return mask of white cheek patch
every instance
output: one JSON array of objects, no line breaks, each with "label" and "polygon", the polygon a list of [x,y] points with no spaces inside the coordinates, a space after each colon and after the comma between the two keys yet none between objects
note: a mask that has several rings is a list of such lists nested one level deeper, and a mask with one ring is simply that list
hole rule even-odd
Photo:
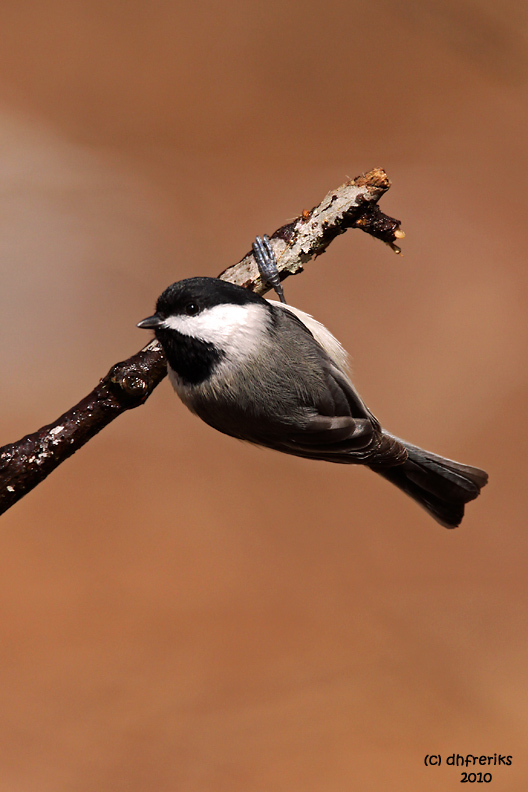
[{"label": "white cheek patch", "polygon": [[175,330],[184,335],[208,342],[227,353],[234,353],[245,356],[253,352],[258,346],[262,339],[262,334],[268,326],[269,318],[266,311],[262,306],[255,304],[236,305],[230,304],[224,304],[209,308],[194,316],[178,315],[168,317],[163,323],[162,327]]}]

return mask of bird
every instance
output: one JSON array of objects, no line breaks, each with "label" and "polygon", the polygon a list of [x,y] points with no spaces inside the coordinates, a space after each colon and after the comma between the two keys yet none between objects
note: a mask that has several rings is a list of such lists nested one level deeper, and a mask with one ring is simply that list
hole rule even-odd
[{"label": "bird", "polygon": [[483,470],[448,459],[409,443],[386,431],[360,397],[348,373],[347,353],[327,328],[308,314],[285,303],[266,299],[248,289],[218,278],[192,277],[171,284],[158,298],[155,313],[139,322],[137,327],[153,330],[165,354],[170,382],[183,403],[207,424],[226,435],[288,454],[313,460],[366,466],[393,484],[419,504],[439,523],[447,528],[457,527],[463,518],[465,504],[476,499],[489,477]]}]

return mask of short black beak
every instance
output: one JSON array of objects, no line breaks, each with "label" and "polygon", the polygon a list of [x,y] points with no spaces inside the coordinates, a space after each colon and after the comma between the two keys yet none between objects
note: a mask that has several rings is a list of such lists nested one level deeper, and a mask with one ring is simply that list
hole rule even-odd
[{"label": "short black beak", "polygon": [[143,329],[154,329],[158,327],[163,323],[164,319],[157,314],[155,314],[142,320],[137,324],[137,327]]}]

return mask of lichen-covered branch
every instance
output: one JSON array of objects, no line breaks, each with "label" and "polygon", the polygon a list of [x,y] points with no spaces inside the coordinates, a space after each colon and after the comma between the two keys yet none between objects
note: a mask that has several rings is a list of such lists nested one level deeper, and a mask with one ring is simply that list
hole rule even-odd
[{"label": "lichen-covered branch", "polygon": [[[382,213],[377,203],[392,184],[383,169],[375,169],[346,183],[328,193],[318,206],[309,211],[304,211],[298,218],[271,234],[271,242],[277,261],[281,280],[291,275],[302,272],[304,264],[323,253],[331,242],[339,235],[351,228],[358,228],[388,244],[397,253],[401,252],[395,241],[404,238],[399,221]],[[239,263],[225,270],[219,277],[262,294],[270,288],[262,280],[253,255],[250,251]]]},{"label": "lichen-covered branch", "polygon": [[[134,356],[113,366],[91,393],[52,423],[25,437],[0,449],[0,515],[42,481],[60,464],[123,412],[143,404],[166,374],[166,365],[162,350],[156,341],[152,341]],[[302,271],[304,264],[323,253],[334,238],[350,228],[358,228],[387,243],[396,252],[400,252],[395,242],[403,237],[399,221],[382,214],[377,203],[391,185],[383,169],[375,169],[330,192],[321,203],[310,211],[305,211],[294,221],[278,229],[271,237],[281,279]],[[219,277],[262,294],[270,287],[263,283],[252,253],[248,253],[240,262],[224,271]]]}]

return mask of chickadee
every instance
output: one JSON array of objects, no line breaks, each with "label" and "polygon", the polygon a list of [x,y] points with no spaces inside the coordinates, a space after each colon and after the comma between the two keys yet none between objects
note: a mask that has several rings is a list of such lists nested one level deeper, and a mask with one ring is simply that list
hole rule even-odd
[{"label": "chickadee", "polygon": [[464,504],[478,496],[488,477],[484,471],[443,458],[405,442],[383,430],[356,391],[347,372],[347,356],[341,345],[324,326],[305,313],[288,305],[263,298],[244,288],[216,278],[196,277],[171,284],[158,298],[155,314],[139,322],[138,327],[153,330],[166,355],[169,378],[176,392],[187,407],[212,427],[230,436],[300,457],[346,464],[364,464],[394,484],[425,508],[439,523],[448,528],[459,526],[464,514]]}]

